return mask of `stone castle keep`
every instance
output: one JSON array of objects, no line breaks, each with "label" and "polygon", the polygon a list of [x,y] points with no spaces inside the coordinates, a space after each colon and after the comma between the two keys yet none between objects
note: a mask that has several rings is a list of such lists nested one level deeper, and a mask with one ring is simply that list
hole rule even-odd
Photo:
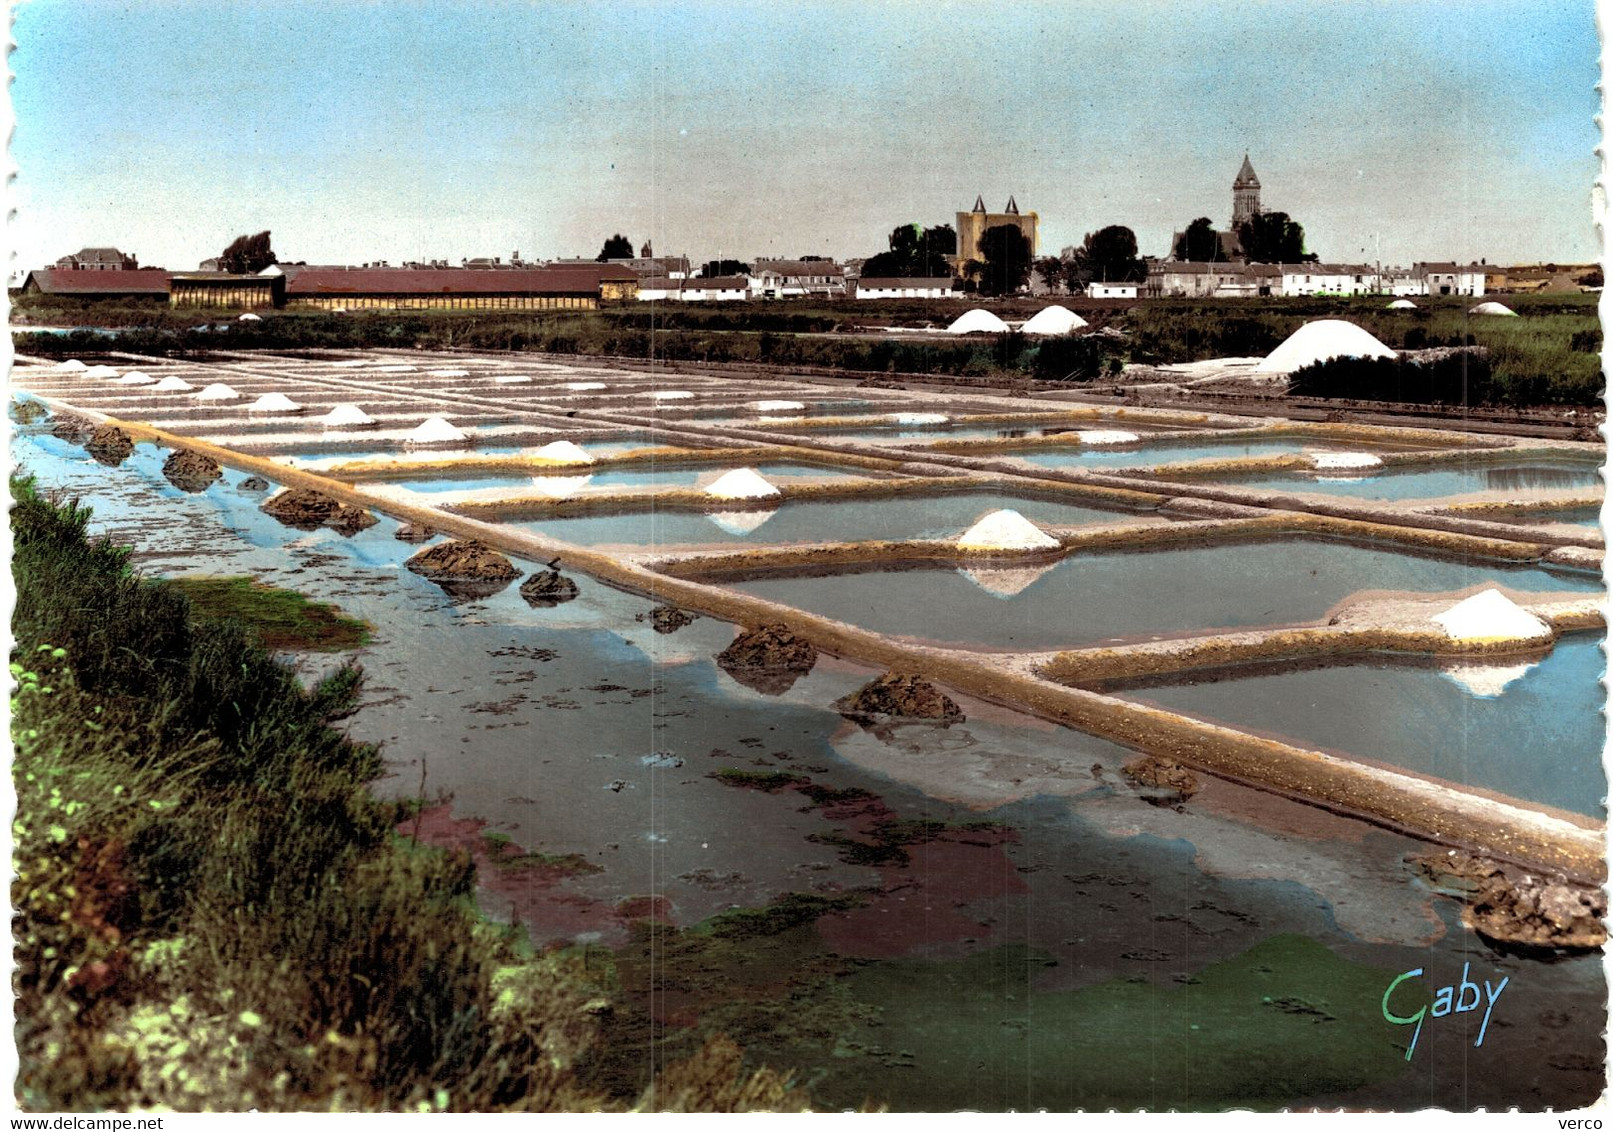
[{"label": "stone castle keep", "polygon": [[1021,213],[1012,195],[1002,213],[987,213],[982,197],[978,196],[972,211],[956,213],[957,255],[951,258],[954,273],[961,276],[963,265],[971,259],[982,259],[980,248],[981,238],[988,229],[1002,225],[1015,225],[1030,241],[1033,256],[1039,253],[1038,223],[1039,219],[1037,212]]}]

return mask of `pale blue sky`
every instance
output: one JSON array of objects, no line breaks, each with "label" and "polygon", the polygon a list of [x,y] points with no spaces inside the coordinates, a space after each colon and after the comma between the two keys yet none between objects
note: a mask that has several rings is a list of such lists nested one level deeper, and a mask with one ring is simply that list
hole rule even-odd
[{"label": "pale blue sky", "polygon": [[1263,183],[1263,204],[1293,214],[1324,259],[1489,257],[1492,261],[1593,260],[1599,247],[1591,219],[1598,45],[1591,0],[1202,3],[647,3],[357,2],[353,0],[23,0],[13,30],[18,265],[36,266],[83,245],[114,244],[167,268],[192,268],[239,233],[270,228],[280,257],[329,263],[493,255],[593,255],[612,231],[695,257],[875,253],[898,222],[947,223],[981,193],[995,210],[1011,195],[1042,216],[1044,253],[1111,222],[1133,227],[1145,253],[1164,254],[1171,230],[1202,214],[1227,223],[1232,179],[1247,149]]}]

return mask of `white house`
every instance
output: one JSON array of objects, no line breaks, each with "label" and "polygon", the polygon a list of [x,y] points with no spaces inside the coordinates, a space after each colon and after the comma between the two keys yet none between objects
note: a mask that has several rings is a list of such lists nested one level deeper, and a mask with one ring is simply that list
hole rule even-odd
[{"label": "white house", "polygon": [[741,301],[750,297],[750,280],[743,276],[707,278],[690,278],[681,281],[681,289],[677,297],[684,301]]},{"label": "white house", "polygon": [[750,288],[756,298],[782,298],[815,295],[827,297],[845,297],[847,290],[844,269],[833,260],[758,260],[750,278]]},{"label": "white house", "polygon": [[1486,266],[1481,264],[1459,265],[1449,262],[1414,263],[1414,270],[1426,277],[1427,295],[1454,295],[1480,297],[1486,293]]},{"label": "white house", "polygon": [[1332,295],[1351,295],[1375,293],[1379,290],[1379,275],[1371,265],[1349,264],[1300,263],[1279,265],[1282,273],[1282,296]]},{"label": "white house", "polygon": [[864,278],[856,281],[854,297],[858,299],[930,298],[946,298],[954,295],[951,277],[923,278],[900,278]]},{"label": "white house", "polygon": [[1136,282],[1102,282],[1094,280],[1087,284],[1086,293],[1088,298],[1137,299],[1140,285]]}]

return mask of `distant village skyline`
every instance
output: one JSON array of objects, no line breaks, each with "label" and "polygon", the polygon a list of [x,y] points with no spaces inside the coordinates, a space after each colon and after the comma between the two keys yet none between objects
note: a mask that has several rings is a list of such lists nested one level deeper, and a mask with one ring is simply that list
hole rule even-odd
[{"label": "distant village skyline", "polygon": [[[1134,229],[1141,254],[1165,257],[1173,234],[1201,215],[1227,226],[1232,181],[1248,151],[1264,185],[1263,204],[1304,224],[1308,249],[1333,262],[1590,262],[1600,257],[1592,215],[1599,51],[1592,3],[1352,5],[1030,6],[1007,17],[981,6],[752,5],[318,5],[290,0],[125,7],[106,0],[33,0],[15,12],[12,275],[88,246],[114,245],[150,264],[190,270],[241,234],[270,229],[280,258],[325,263],[509,257],[592,257],[612,233],[690,260],[873,256],[899,223],[948,224],[981,194],[993,212],[1011,197],[1041,217],[1041,254],[1050,254],[1111,223]],[[84,82],[88,67],[119,82]]]}]

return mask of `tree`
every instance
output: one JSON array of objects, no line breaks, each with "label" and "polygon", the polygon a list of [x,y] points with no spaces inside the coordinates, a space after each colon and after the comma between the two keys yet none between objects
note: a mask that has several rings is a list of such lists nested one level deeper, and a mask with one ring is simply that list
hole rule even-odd
[{"label": "tree", "polygon": [[1056,292],[1064,277],[1064,263],[1056,257],[1043,257],[1036,260],[1034,266],[1035,272],[1041,279],[1050,292]]},{"label": "tree", "polygon": [[732,259],[714,259],[703,264],[700,270],[700,276],[707,278],[713,278],[743,275],[750,275],[752,265]]},{"label": "tree", "polygon": [[1178,260],[1198,262],[1223,262],[1226,258],[1217,233],[1209,217],[1201,217],[1192,221],[1175,246],[1174,253]]},{"label": "tree", "polygon": [[862,275],[867,278],[941,278],[952,274],[946,258],[956,252],[956,233],[949,224],[927,229],[915,223],[900,226],[892,231],[888,240],[889,251],[876,254],[864,263]]},{"label": "tree", "polygon": [[1304,249],[1304,229],[1284,212],[1256,212],[1239,228],[1239,239],[1245,258],[1251,262],[1274,264],[1303,262],[1316,259],[1315,255],[1307,255]]},{"label": "tree", "polygon": [[634,259],[634,246],[631,240],[619,233],[613,235],[606,240],[596,260],[602,263],[612,259]]},{"label": "tree", "polygon": [[1089,280],[1109,282],[1141,281],[1147,277],[1146,264],[1138,257],[1135,233],[1126,226],[1110,225],[1087,235],[1077,256],[1085,260]]},{"label": "tree", "polygon": [[278,262],[277,258],[270,245],[270,232],[266,230],[255,235],[242,235],[235,238],[219,257],[221,270],[234,274],[256,274],[269,266]]},{"label": "tree", "polygon": [[1033,253],[1030,241],[1016,224],[1006,224],[988,228],[980,238],[980,248],[983,259],[980,288],[983,293],[997,295],[1016,293],[1025,286],[1031,270]]}]

